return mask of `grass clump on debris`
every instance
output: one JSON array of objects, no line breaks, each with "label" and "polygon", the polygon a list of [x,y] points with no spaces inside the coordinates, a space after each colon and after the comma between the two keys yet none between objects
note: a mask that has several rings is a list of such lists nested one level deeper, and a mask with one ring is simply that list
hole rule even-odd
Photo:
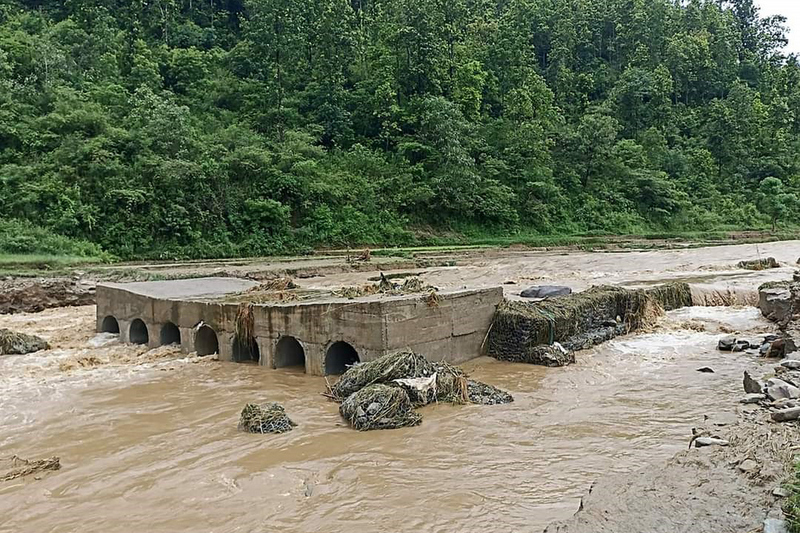
[{"label": "grass clump on debris", "polygon": [[340,412],[353,428],[360,430],[401,428],[419,424],[422,417],[412,409],[437,402],[444,402],[463,405],[472,403],[486,405],[493,405],[513,402],[513,396],[492,386],[469,379],[467,374],[460,368],[445,362],[431,363],[422,356],[411,351],[402,351],[382,356],[376,360],[352,366],[330,389],[328,396],[341,404]]},{"label": "grass clump on debris", "polygon": [[552,366],[559,366],[574,362],[574,356],[568,355],[573,351],[588,348],[622,334],[654,326],[658,318],[664,314],[664,308],[673,309],[691,304],[691,291],[686,283],[672,283],[645,290],[608,286],[593,287],[583,292],[537,302],[506,301],[499,306],[488,337],[489,355],[502,360]]},{"label": "grass clump on debris", "polygon": [[269,433],[278,434],[288,432],[298,425],[290,419],[281,405],[277,403],[269,403],[260,405],[250,403],[245,405],[241,413],[238,428],[241,431],[264,434]]}]

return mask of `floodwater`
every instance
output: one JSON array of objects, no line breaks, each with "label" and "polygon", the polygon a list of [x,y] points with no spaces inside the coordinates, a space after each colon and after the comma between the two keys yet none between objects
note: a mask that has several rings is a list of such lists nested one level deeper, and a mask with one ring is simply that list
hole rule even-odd
[{"label": "floodwater", "polygon": [[[16,454],[26,458],[61,457],[62,470],[0,484],[0,532],[299,532],[365,532],[540,531],[551,521],[567,518],[577,510],[581,496],[600,477],[656,465],[688,445],[691,428],[707,414],[734,411],[741,396],[741,371],[764,365],[750,355],[717,352],[716,342],[723,332],[742,331],[755,338],[771,329],[754,308],[689,308],[670,313],[654,331],[616,339],[596,349],[579,353],[577,364],[563,368],[547,368],[479,359],[464,365],[475,378],[512,392],[515,403],[497,406],[430,406],[423,409],[421,427],[361,433],[344,426],[335,405],[320,395],[325,379],[296,372],[188,357],[169,347],[152,350],[119,344],[113,335],[94,335],[94,306],[0,317],[0,325],[49,337],[55,349],[30,355],[0,357],[0,458]],[[238,414],[246,402],[280,401],[299,426],[284,435],[254,435],[237,432]],[[706,365],[716,373],[697,372]]]}]

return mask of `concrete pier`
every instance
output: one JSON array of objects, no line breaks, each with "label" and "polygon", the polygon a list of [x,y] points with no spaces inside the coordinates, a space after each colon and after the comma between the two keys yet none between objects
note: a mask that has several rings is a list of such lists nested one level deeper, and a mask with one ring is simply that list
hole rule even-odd
[{"label": "concrete pier", "polygon": [[434,361],[444,360],[456,364],[480,356],[496,307],[503,299],[502,287],[483,289],[440,292],[436,303],[429,303],[425,294],[389,295],[378,294],[351,299],[338,298],[328,295],[296,301],[252,304],[254,323],[253,338],[241,343],[236,341],[234,333],[239,302],[225,299],[257,286],[255,282],[233,278],[201,278],[187,280],[100,284],[97,288],[97,330],[119,333],[121,341],[158,346],[179,342],[184,352],[196,352],[200,355],[219,354],[221,361],[253,362],[273,368],[301,366],[312,375],[341,374],[349,363],[370,360],[401,349],[411,349]]}]

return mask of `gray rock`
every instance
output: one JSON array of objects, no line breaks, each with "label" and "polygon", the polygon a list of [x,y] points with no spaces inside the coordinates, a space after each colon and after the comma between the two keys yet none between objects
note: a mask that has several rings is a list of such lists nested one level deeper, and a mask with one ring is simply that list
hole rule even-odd
[{"label": "gray rock", "polygon": [[744,398],[740,400],[740,403],[745,404],[757,404],[762,401],[766,400],[766,395],[759,393],[751,393]]},{"label": "gray rock", "polygon": [[519,295],[524,298],[551,298],[568,295],[572,293],[572,289],[565,286],[533,286],[523,290]]},{"label": "gray rock", "polygon": [[0,355],[25,354],[48,349],[49,345],[45,340],[37,336],[14,332],[7,329],[0,329]]},{"label": "gray rock", "polygon": [[739,464],[737,468],[742,472],[747,473],[755,471],[758,467],[758,463],[751,459],[746,459]]},{"label": "gray rock", "polygon": [[695,447],[720,446],[727,446],[730,444],[727,440],[711,437],[698,437],[694,442]]},{"label": "gray rock", "polygon": [[780,364],[782,367],[795,370],[800,369],[800,360],[790,359],[786,359],[788,360],[782,360]]},{"label": "gray rock", "polygon": [[788,497],[790,493],[788,493],[790,492],[782,487],[777,487],[772,491],[772,495],[776,497],[783,498]]},{"label": "gray rock", "polygon": [[746,393],[750,394],[763,393],[763,386],[760,381],[753,378],[748,371],[744,371],[743,385]]},{"label": "gray rock", "polygon": [[778,422],[783,422],[797,420],[800,418],[800,407],[794,407],[792,408],[779,410],[772,413],[771,416],[773,421]]},{"label": "gray rock", "polygon": [[718,350],[723,351],[733,351],[736,344],[736,338],[732,336],[728,336],[723,338],[718,341]]},{"label": "gray rock", "polygon": [[704,367],[698,368],[697,371],[703,373],[712,373],[716,372],[711,368],[706,366]]},{"label": "gray rock", "polygon": [[773,400],[790,399],[795,399],[800,398],[800,388],[794,386],[782,380],[776,378],[772,378],[767,382],[766,389],[766,393],[769,399]]},{"label": "gray rock", "polygon": [[789,533],[788,527],[785,520],[770,518],[764,521],[763,533]]},{"label": "gray rock", "polygon": [[761,289],[759,292],[759,302],[758,306],[762,313],[762,315],[771,320],[779,323],[787,321],[792,316],[792,303],[791,292],[787,288],[779,287],[773,288]]},{"label": "gray rock", "polygon": [[796,407],[800,407],[800,400],[794,399],[790,399],[786,398],[788,399],[783,399],[777,400],[771,403],[770,406],[776,409],[783,409]]},{"label": "gray rock", "polygon": [[780,338],[765,343],[760,347],[759,352],[760,356],[768,358],[781,358],[785,356],[786,350],[786,344],[784,340]]}]

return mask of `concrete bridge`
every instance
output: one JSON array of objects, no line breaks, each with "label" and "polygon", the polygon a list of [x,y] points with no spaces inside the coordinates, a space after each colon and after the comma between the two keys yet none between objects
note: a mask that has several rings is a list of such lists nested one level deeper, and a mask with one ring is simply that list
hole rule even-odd
[{"label": "concrete bridge", "polygon": [[387,353],[409,348],[434,361],[444,360],[456,364],[480,356],[497,305],[503,300],[502,287],[438,293],[438,301],[433,304],[426,301],[427,294],[387,295],[379,294],[351,299],[337,298],[327,294],[298,301],[252,304],[254,326],[253,337],[240,342],[235,337],[236,317],[240,302],[231,297],[259,285],[248,280],[215,277],[184,280],[101,284],[97,287],[97,331],[119,333],[121,341],[148,345],[152,347],[178,343],[184,352],[196,352],[201,356],[218,353],[221,360],[256,363],[273,368],[300,366],[313,375],[340,374],[352,363],[371,360]]}]

